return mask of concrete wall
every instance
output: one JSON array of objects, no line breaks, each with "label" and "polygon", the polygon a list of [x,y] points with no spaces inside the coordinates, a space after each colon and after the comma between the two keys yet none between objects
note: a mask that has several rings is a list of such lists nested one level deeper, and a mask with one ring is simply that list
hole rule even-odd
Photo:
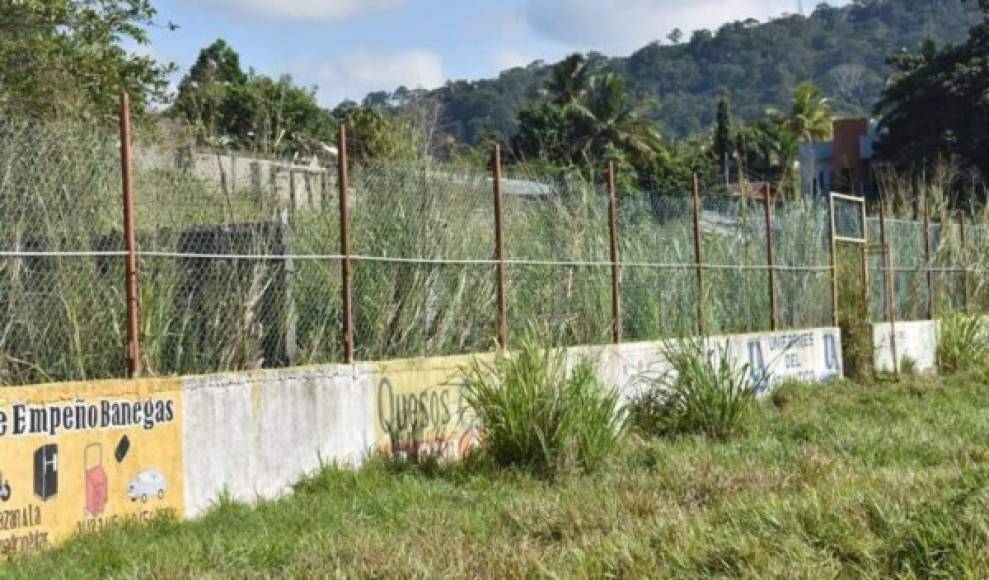
[{"label": "concrete wall", "polygon": [[[211,507],[221,495],[247,502],[284,495],[297,480],[329,463],[356,465],[373,453],[424,454],[457,458],[479,443],[477,422],[462,398],[462,369],[476,361],[491,362],[492,354],[343,365],[331,365],[146,381],[113,381],[0,389],[0,551],[34,550],[64,539],[75,529],[99,529],[104,522],[126,517],[145,518],[164,508],[187,517],[196,517]],[[783,380],[822,381],[842,375],[839,330],[827,328],[804,331],[743,335],[708,339],[707,348],[729,358],[735,368],[747,368],[765,390]],[[575,348],[567,352],[569,366],[586,359],[596,363],[600,378],[630,398],[652,377],[666,371],[663,342]],[[26,409],[38,408],[38,417],[68,417],[74,407],[94,406],[95,420],[22,434]],[[66,469],[57,494],[41,497],[31,491],[38,486],[38,451],[48,449]],[[159,472],[162,491],[145,499],[127,490],[147,470]],[[103,407],[131,412],[126,422],[101,421]],[[101,461],[104,469],[91,483],[88,469]]]},{"label": "concrete wall", "polygon": [[[872,324],[872,334],[874,349],[874,366],[877,371],[894,372],[908,358],[913,361],[915,370],[922,373],[936,371],[936,353],[938,341],[938,322],[926,320],[924,321],[898,322],[894,324],[886,323]],[[894,335],[892,330],[895,326],[895,341],[896,359],[894,363],[893,357]]]},{"label": "concrete wall", "polygon": [[189,157],[177,156],[175,151],[150,148],[135,152],[135,161],[138,166],[168,168],[185,167],[194,175],[211,184],[222,194],[224,184],[229,195],[265,198],[270,202],[275,200],[288,204],[294,203],[295,208],[316,208],[334,204],[336,197],[336,171],[327,169],[319,163],[326,163],[314,158],[292,162],[232,152],[197,150],[191,152]]},{"label": "concrete wall", "polygon": [[185,481],[186,515],[195,516],[208,509],[222,491],[237,500],[248,501],[280,495],[293,483],[325,462],[357,463],[372,445],[372,366],[360,364],[263,371],[249,373],[185,378],[185,421],[189,421],[183,441],[187,477]]},{"label": "concrete wall", "polygon": [[[185,480],[186,514],[198,516],[223,492],[244,501],[277,496],[304,475],[331,461],[353,464],[372,453],[429,454],[457,458],[478,443],[475,420],[461,397],[460,374],[476,357],[458,356],[268,371],[184,379],[186,408],[184,448],[187,476]],[[764,379],[763,390],[786,380],[823,381],[842,375],[839,330],[829,329],[743,335],[710,339],[710,348],[727,354],[737,368],[746,364],[754,376]],[[664,343],[635,343],[618,346],[582,347],[568,350],[569,365],[586,358],[594,363],[602,380],[619,389],[627,399],[642,388],[647,378],[665,372]],[[490,363],[492,355],[484,354],[477,358]]]}]

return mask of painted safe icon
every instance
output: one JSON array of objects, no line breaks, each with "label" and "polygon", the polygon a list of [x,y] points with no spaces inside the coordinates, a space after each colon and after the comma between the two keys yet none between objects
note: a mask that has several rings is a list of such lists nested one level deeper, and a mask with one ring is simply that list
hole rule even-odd
[{"label": "painted safe icon", "polygon": [[47,501],[58,493],[58,444],[47,444],[36,449],[34,453],[34,494],[43,501]]}]

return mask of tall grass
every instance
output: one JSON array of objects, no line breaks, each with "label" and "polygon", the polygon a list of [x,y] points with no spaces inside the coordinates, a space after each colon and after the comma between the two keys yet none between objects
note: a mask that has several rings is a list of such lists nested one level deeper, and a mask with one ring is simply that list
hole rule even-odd
[{"label": "tall grass", "polygon": [[527,339],[518,353],[498,356],[492,365],[475,361],[465,373],[464,398],[479,420],[483,454],[500,466],[520,468],[551,476],[568,471],[595,471],[614,452],[624,431],[624,414],[617,391],[602,384],[590,363],[581,362],[568,372],[565,350],[540,349]]},{"label": "tall grass", "polygon": [[[255,178],[228,174],[220,181],[208,155],[206,172],[175,164],[168,152],[177,144],[138,128],[136,178],[138,240],[141,251],[168,253],[141,258],[143,366],[148,374],[207,372],[340,361],[341,295],[339,249],[338,201],[334,173],[264,171]],[[403,164],[384,162],[351,169],[352,248],[357,255],[412,259],[404,262],[354,261],[354,336],[358,359],[366,360],[488,351],[494,348],[496,269],[490,264],[438,263],[429,259],[489,260],[495,255],[492,185],[486,173],[475,168],[425,159]],[[628,340],[656,340],[695,331],[698,299],[703,302],[708,333],[765,331],[770,325],[764,215],[761,203],[710,196],[702,198],[706,291],[698,298],[689,198],[622,197],[619,208],[623,324]],[[607,197],[593,183],[549,181],[521,166],[512,176],[530,182],[520,194],[517,183],[505,185],[505,247],[511,259],[539,261],[508,268],[509,321],[513,331],[535,320],[555,346],[609,342],[611,319]],[[116,257],[3,257],[0,268],[0,384],[121,376],[124,371],[125,312],[122,260]],[[117,136],[88,127],[7,124],[0,131],[0,252],[121,250],[122,246]],[[776,285],[781,325],[786,328],[821,326],[831,322],[827,211],[819,204],[804,200],[775,207],[774,236],[777,265],[818,267],[820,270],[778,270]],[[898,267],[896,298],[900,320],[919,315],[927,293],[924,273],[901,271],[919,265],[915,223],[898,223],[894,233]],[[989,238],[973,225],[967,254],[957,251],[958,229],[946,228],[936,248],[945,265],[963,255],[977,267]],[[973,312],[986,300],[985,276],[973,271],[969,287]],[[937,296],[961,296],[956,274],[939,275]],[[872,318],[882,313],[874,281]],[[196,253],[240,256],[225,259],[189,257]]]},{"label": "tall grass", "polygon": [[761,385],[768,383],[770,377],[754,377],[748,365],[733,365],[729,344],[716,344],[710,339],[698,338],[666,342],[663,359],[670,365],[668,370],[650,381],[648,386],[631,405],[631,415],[635,424],[648,434],[674,437],[684,435],[698,434],[718,439],[727,439],[743,428],[746,420],[751,412]]},{"label": "tall grass", "polygon": [[223,499],[205,516],[192,521],[129,522],[75,538],[60,547],[0,564],[0,576],[14,578],[389,578],[428,577],[457,578],[831,578],[983,578],[988,567],[989,454],[986,449],[989,382],[965,375],[951,378],[915,378],[868,388],[848,382],[788,387],[784,406],[758,405],[746,432],[726,443],[702,438],[656,439],[624,446],[609,467],[590,477],[570,477],[551,485],[525,471],[486,470],[460,464],[396,469],[377,460],[359,470],[331,466],[303,480],[291,494],[250,506]]},{"label": "tall grass", "polygon": [[119,376],[126,370],[120,348],[124,341],[125,316],[122,279],[122,263],[115,259],[90,257],[46,257],[41,252],[111,250],[120,248],[119,167],[111,139],[81,127],[60,127],[38,132],[33,126],[0,122],[0,249],[7,252],[34,253],[0,259],[0,384],[49,381],[67,377],[96,378]]},{"label": "tall grass", "polygon": [[868,305],[867,297],[863,295],[862,260],[867,258],[858,246],[839,245],[837,249],[838,261],[837,279],[838,281],[839,327],[841,331],[844,375],[860,381],[872,380],[873,372],[873,349],[871,320],[867,312]]},{"label": "tall grass", "polygon": [[938,369],[941,373],[948,374],[989,366],[989,331],[984,320],[980,317],[967,315],[954,311],[950,311],[942,317],[939,332],[938,344],[936,354]]}]

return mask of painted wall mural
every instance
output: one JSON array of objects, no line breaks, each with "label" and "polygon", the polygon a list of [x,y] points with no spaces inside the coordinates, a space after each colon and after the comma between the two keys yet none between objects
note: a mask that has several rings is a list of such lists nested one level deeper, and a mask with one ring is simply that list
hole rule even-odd
[{"label": "painted wall mural", "polygon": [[745,335],[732,338],[733,356],[740,357],[748,365],[754,381],[762,392],[766,392],[786,381],[807,382],[822,382],[841,377],[843,373],[840,335],[838,329],[817,329],[813,330],[765,335]]},{"label": "painted wall mural", "polygon": [[479,444],[475,418],[463,399],[461,377],[463,368],[471,364],[474,357],[464,356],[376,364],[375,374],[375,405],[376,415],[375,434],[376,448],[379,453],[404,457],[459,459]]},{"label": "painted wall mural", "polygon": [[[458,356],[156,380],[86,382],[0,389],[0,556],[50,547],[77,533],[90,533],[120,522],[170,515],[180,518],[202,515],[224,491],[245,502],[275,497],[290,490],[292,484],[330,461],[358,465],[370,451],[405,458],[459,459],[481,444],[479,424],[464,399],[462,374],[476,357]],[[841,341],[837,329],[742,335],[712,339],[728,349],[734,364],[747,366],[767,387],[784,380],[825,380],[841,375]],[[587,358],[595,364],[602,379],[630,397],[644,384],[643,378],[669,370],[661,342],[575,348],[568,351],[568,365]],[[480,363],[492,363],[494,353],[478,356]],[[291,418],[291,429],[285,428],[285,417]]]},{"label": "painted wall mural", "polygon": [[76,533],[88,533],[128,519],[148,520],[163,514],[183,516],[181,396],[181,381],[114,381],[0,389],[0,555],[46,548]]}]

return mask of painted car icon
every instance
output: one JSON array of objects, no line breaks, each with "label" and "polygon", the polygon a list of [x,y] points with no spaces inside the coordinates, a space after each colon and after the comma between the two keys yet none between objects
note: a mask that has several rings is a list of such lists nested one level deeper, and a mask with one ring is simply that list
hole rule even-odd
[{"label": "painted car icon", "polygon": [[155,469],[148,469],[140,471],[129,484],[127,490],[128,496],[133,502],[139,499],[143,502],[147,502],[149,498],[154,497],[161,499],[164,497],[166,490],[166,480],[163,474],[159,471]]}]

